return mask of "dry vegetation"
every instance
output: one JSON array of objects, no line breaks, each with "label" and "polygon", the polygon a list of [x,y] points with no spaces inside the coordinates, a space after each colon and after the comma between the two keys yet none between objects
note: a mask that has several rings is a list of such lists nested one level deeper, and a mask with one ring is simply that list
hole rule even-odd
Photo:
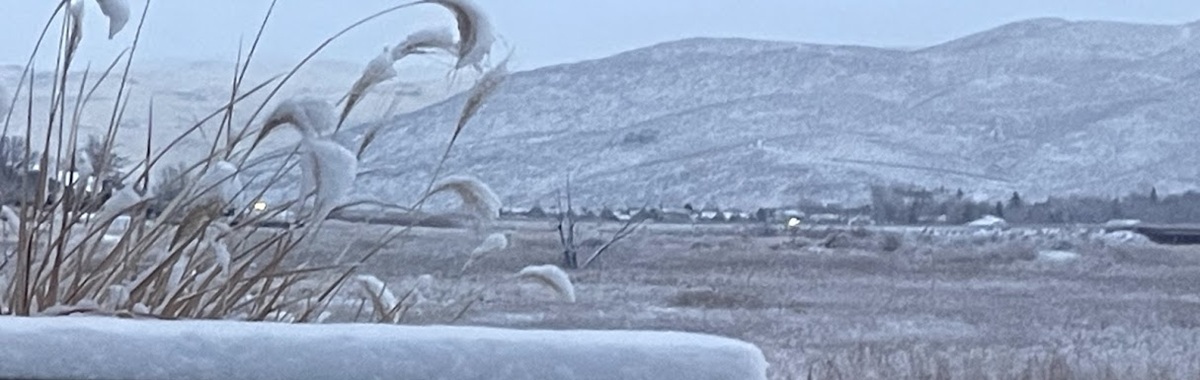
[{"label": "dry vegetation", "polygon": [[[619,244],[589,269],[571,272],[577,302],[565,304],[553,293],[535,285],[505,280],[514,272],[530,264],[561,262],[561,251],[554,220],[499,223],[508,232],[509,248],[479,258],[458,280],[438,281],[426,292],[412,323],[438,323],[451,301],[483,284],[487,289],[459,323],[525,328],[580,329],[659,329],[711,333],[750,341],[767,353],[772,379],[1193,379],[1200,375],[1200,286],[1200,251],[1189,247],[1158,246],[1117,234],[1012,229],[1008,232],[924,233],[920,230],[823,228],[766,234],[761,227],[745,225],[694,226],[653,224]],[[406,284],[425,274],[441,279],[456,279],[472,248],[485,239],[465,229],[420,229],[377,255],[377,275],[389,282]],[[1040,254],[1054,249],[1078,253],[1079,259],[1060,261]],[[597,236],[617,231],[621,224],[603,224]],[[363,226],[335,223],[331,232]]]},{"label": "dry vegetation", "polygon": [[[376,252],[408,233],[412,225],[429,217],[416,205],[372,205],[407,214],[413,222],[371,235],[369,245],[330,247],[324,260],[293,260],[294,255],[309,248],[329,215],[355,205],[347,200],[358,172],[357,159],[371,145],[376,129],[360,137],[358,147],[345,147],[329,138],[373,87],[396,76],[393,66],[410,55],[446,54],[456,62],[452,71],[469,69],[481,72],[483,77],[471,88],[441,161],[451,154],[455,139],[506,76],[504,61],[490,63],[495,38],[485,15],[470,0],[427,0],[398,5],[370,15],[323,41],[289,72],[256,82],[246,76],[254,55],[271,20],[272,3],[252,44],[239,57],[231,78],[228,103],[201,119],[166,146],[151,146],[155,120],[152,103],[148,115],[127,115],[128,80],[151,4],[148,0],[135,19],[125,0],[100,0],[101,9],[110,22],[110,38],[135,26],[132,45],[99,73],[87,67],[79,75],[76,52],[81,44],[113,42],[82,35],[87,3],[77,0],[58,2],[14,92],[18,94],[37,88],[41,70],[35,63],[53,57],[51,105],[34,105],[36,97],[15,97],[2,108],[48,109],[48,116],[15,120],[5,111],[3,138],[23,144],[18,158],[5,142],[6,166],[19,181],[19,202],[4,206],[6,250],[0,269],[0,315],[37,315],[96,314],[144,318],[210,318],[304,322],[323,321],[357,301],[356,319],[393,323],[404,321],[409,308],[422,298],[421,286],[404,286],[400,297],[385,283],[362,271]],[[425,4],[440,6],[452,14],[458,35],[417,31],[396,48],[369,61],[360,79],[351,85],[338,113],[330,98],[273,99],[314,57],[349,31],[382,15]],[[425,198],[439,191],[454,190],[481,234],[495,217],[500,202],[485,184],[461,174],[443,179],[433,175]],[[143,155],[129,167],[115,167],[115,149],[118,132],[132,118],[143,118],[148,128]],[[206,158],[186,164],[159,165],[188,136],[203,128],[215,129]],[[264,209],[255,209],[264,192],[287,170],[300,170],[303,179],[296,199]],[[266,160],[254,148],[284,126],[299,129],[304,139],[286,155],[294,160]],[[112,107],[104,137],[82,144],[79,125],[95,120],[81,120],[82,110],[91,107]],[[92,104],[89,99],[106,82],[118,83],[113,104]],[[267,178],[243,178],[248,167],[275,163]],[[469,296],[457,303],[455,315],[461,315],[472,302]],[[283,222],[283,229],[263,228],[266,221]],[[245,124],[236,123],[234,113],[251,115]],[[111,179],[117,186],[100,191],[98,184]],[[246,100],[256,94],[266,96],[254,105]],[[61,24],[56,42],[51,28]]]},{"label": "dry vegetation", "polygon": [[[775,379],[1105,379],[1112,378],[1183,379],[1200,377],[1200,281],[1200,261],[1193,250],[1056,234],[944,236],[921,232],[860,229],[804,229],[771,237],[763,227],[651,225],[598,246],[572,274],[544,264],[561,264],[564,253],[585,246],[588,236],[566,238],[552,223],[497,222],[498,197],[471,176],[430,177],[425,199],[439,191],[456,192],[464,201],[464,211],[479,218],[469,229],[438,229],[325,222],[324,216],[342,209],[351,184],[335,178],[351,170],[378,130],[367,131],[358,147],[340,147],[324,138],[337,129],[371,88],[395,75],[390,66],[414,54],[450,54],[456,68],[485,72],[467,98],[445,153],[506,74],[504,63],[487,64],[494,38],[484,15],[462,0],[428,0],[454,13],[458,40],[437,31],[420,31],[372,60],[338,105],[270,99],[321,49],[340,38],[344,31],[324,42],[290,72],[255,83],[245,76],[258,41],[239,60],[228,103],[188,130],[217,124],[208,158],[183,166],[155,166],[174,146],[147,146],[134,171],[123,173],[124,185],[97,205],[86,175],[66,179],[57,192],[49,168],[80,168],[80,108],[112,107],[108,131],[99,144],[111,153],[121,121],[142,115],[124,115],[124,85],[138,42],[102,71],[69,80],[77,44],[100,42],[78,35],[78,11],[62,1],[46,26],[63,25],[56,44],[47,39],[31,57],[25,80],[34,80],[34,56],[55,55],[52,104],[47,119],[5,120],[4,137],[30,136],[35,123],[45,123],[46,135],[24,139],[24,158],[11,160],[34,186],[21,206],[1,210],[6,253],[0,265],[0,315],[99,314],[140,318],[219,318],[297,322],[367,321],[393,323],[462,323],[516,327],[608,329],[666,329],[712,333],[748,340],[765,349]],[[250,163],[282,161],[250,160],[258,141],[283,124],[301,129],[307,137],[293,152],[305,177],[303,191],[290,203],[255,212],[250,205],[262,195],[238,176]],[[121,81],[114,105],[89,104],[90,92],[102,81]],[[390,206],[397,218],[419,222],[421,203]],[[622,235],[629,224],[599,227],[593,238]],[[263,228],[259,222],[288,215],[286,228]],[[255,123],[235,125],[234,111],[254,114]],[[1079,254],[1079,258],[1042,257],[1050,249]],[[269,94],[259,105],[241,103],[253,93]],[[415,3],[396,6],[361,21],[403,9]],[[276,172],[295,169],[285,159]],[[145,119],[153,132],[153,111]],[[16,91],[34,86],[22,81]],[[144,8],[136,25],[139,37]]]}]

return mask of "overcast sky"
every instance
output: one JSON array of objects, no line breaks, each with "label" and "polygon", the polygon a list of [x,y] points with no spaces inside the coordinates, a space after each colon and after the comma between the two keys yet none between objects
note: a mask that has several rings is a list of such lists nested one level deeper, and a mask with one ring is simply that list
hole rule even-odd
[{"label": "overcast sky", "polygon": [[[476,0],[489,12],[498,32],[516,48],[515,66],[524,69],[601,57],[643,46],[688,37],[740,37],[812,42],[882,46],[926,46],[1013,21],[1036,17],[1053,17],[1175,24],[1200,20],[1200,0],[679,0]],[[152,5],[139,58],[158,60],[168,59],[233,61],[240,36],[244,36],[248,44],[270,0],[157,0]],[[260,56],[277,61],[293,62],[342,26],[399,1],[366,0],[280,0]],[[416,28],[432,25],[452,25],[450,14],[435,6],[426,5],[378,20],[331,47],[322,57],[364,62],[386,44],[394,44]],[[0,0],[0,63],[22,62],[56,0]],[[113,41],[107,41],[105,20],[90,0],[85,54],[96,62],[105,61],[132,40],[132,28]],[[143,0],[130,0],[139,16]]]}]

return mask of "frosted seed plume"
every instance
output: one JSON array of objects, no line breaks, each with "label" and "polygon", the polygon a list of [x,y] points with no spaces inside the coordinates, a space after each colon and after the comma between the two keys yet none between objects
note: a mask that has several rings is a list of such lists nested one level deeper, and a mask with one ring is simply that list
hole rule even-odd
[{"label": "frosted seed plume", "polygon": [[344,121],[350,112],[354,107],[368,92],[373,87],[385,81],[395,78],[398,74],[393,65],[394,62],[392,50],[386,46],[381,53],[369,62],[362,74],[352,86],[350,90],[344,98],[346,103],[340,116],[339,122]]},{"label": "frosted seed plume", "polygon": [[452,191],[459,196],[462,202],[462,206],[465,211],[485,220],[496,220],[499,216],[502,202],[491,188],[477,178],[463,175],[454,175],[447,177],[436,183],[430,193],[432,195],[447,191]]},{"label": "frosted seed plume", "polygon": [[506,59],[484,74],[468,92],[468,97],[461,111],[453,134],[449,144],[452,147],[466,125],[475,115],[483,105],[486,99],[492,95],[507,78],[509,73],[507,69],[507,60]]},{"label": "frosted seed plume", "polygon": [[308,152],[312,165],[312,176],[316,192],[316,197],[314,203],[315,212],[312,220],[317,221],[324,220],[333,210],[339,206],[352,189],[357,176],[358,168],[358,163],[356,155],[344,147],[332,141],[322,140],[307,140]]},{"label": "frosted seed plume", "polygon": [[284,125],[290,125],[295,128],[304,136],[320,137],[330,132],[335,128],[337,117],[334,107],[327,101],[311,97],[299,97],[287,99],[279,103],[269,116],[261,133],[265,135],[270,133],[276,127]]},{"label": "frosted seed plume", "polygon": [[469,258],[462,268],[463,272],[473,264],[488,254],[494,252],[502,250],[507,248],[509,244],[508,240],[505,234],[501,233],[493,233],[486,237],[482,243],[471,252]]},{"label": "frosted seed plume", "polygon": [[417,31],[411,34],[395,48],[391,52],[393,61],[397,61],[409,55],[420,54],[432,54],[440,51],[453,55],[457,55],[457,44],[453,32],[448,28],[431,28]]},{"label": "frosted seed plume", "polygon": [[100,7],[101,11],[109,20],[109,33],[108,38],[111,39],[124,28],[128,21],[130,16],[130,9],[127,0],[96,0]]},{"label": "frosted seed plume", "polygon": [[518,274],[519,278],[534,280],[546,286],[552,290],[564,301],[574,303],[576,299],[574,287],[567,273],[557,266],[551,265],[542,265],[540,266],[529,266],[522,269]]},{"label": "frosted seed plume", "polygon": [[428,3],[441,5],[454,13],[457,23],[459,35],[456,69],[460,69],[470,66],[482,72],[483,62],[490,54],[495,39],[491,24],[483,11],[472,0],[427,0]]},{"label": "frosted seed plume", "polygon": [[285,100],[275,107],[259,135],[259,140],[280,126],[289,125],[299,130],[303,136],[301,144],[303,152],[300,156],[300,165],[302,169],[301,200],[307,198],[310,192],[315,192],[314,211],[310,216],[315,221],[324,220],[332,210],[336,208],[352,188],[358,172],[357,157],[354,153],[323,135],[335,128],[336,122],[332,105],[325,101],[301,98]]},{"label": "frosted seed plume", "polygon": [[386,284],[377,277],[373,275],[358,275],[354,278],[359,285],[362,295],[373,302],[378,309],[377,312],[387,312],[395,308],[398,301],[395,295],[387,288]]}]

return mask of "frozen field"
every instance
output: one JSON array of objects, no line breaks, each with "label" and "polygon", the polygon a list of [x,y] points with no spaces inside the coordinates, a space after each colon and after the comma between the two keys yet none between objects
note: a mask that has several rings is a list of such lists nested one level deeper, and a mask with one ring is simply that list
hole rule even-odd
[{"label": "frozen field", "polygon": [[[460,277],[460,268],[483,236],[460,230],[418,229],[390,244],[363,269],[390,282],[399,294],[421,274],[432,274],[436,280],[428,297],[433,301],[451,300],[474,289],[484,289],[483,297],[456,323],[525,328],[640,329],[704,332],[746,340],[762,347],[771,365],[770,376],[776,379],[806,378],[811,371],[816,378],[1079,378],[1197,378],[1200,369],[1200,250],[1065,234],[1040,235],[1037,231],[954,238],[914,230],[902,235],[892,231],[812,229],[793,235],[770,236],[754,226],[652,226],[606,253],[599,266],[571,273],[576,285],[577,303],[561,303],[543,289],[516,281],[510,276],[526,265],[559,263],[560,247],[551,222],[508,222],[496,229],[511,232],[511,248],[484,258]],[[327,260],[349,244],[352,252],[364,252],[388,227],[331,222],[303,260]],[[455,309],[412,313],[408,323],[451,323]]]}]

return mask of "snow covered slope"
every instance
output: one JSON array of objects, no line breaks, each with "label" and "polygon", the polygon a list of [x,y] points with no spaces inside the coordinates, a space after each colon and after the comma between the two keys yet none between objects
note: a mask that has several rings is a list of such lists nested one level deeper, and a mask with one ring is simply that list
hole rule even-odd
[{"label": "snow covered slope", "polygon": [[[493,186],[509,205],[552,204],[554,191],[563,186],[566,172],[572,171],[577,204],[591,206],[715,204],[744,207],[792,204],[804,198],[828,201],[865,201],[870,183],[903,182],[981,190],[996,196],[1017,191],[1037,197],[1067,193],[1114,194],[1156,187],[1176,191],[1200,186],[1200,134],[1194,132],[1200,111],[1200,33],[1192,33],[1200,24],[1153,25],[1037,19],[1015,23],[924,49],[905,50],[728,39],[688,39],[640,49],[599,60],[549,67],[516,74],[466,129],[448,171],[477,175]],[[381,170],[363,179],[360,189],[381,198],[415,199],[449,136],[462,103],[461,97],[392,120],[363,166]]]},{"label": "snow covered slope", "polygon": [[767,364],[760,350],[751,344],[729,339],[688,333],[615,331],[524,331],[474,327],[418,327],[375,325],[297,325],[212,321],[143,321],[90,317],[32,318],[2,317],[0,327],[0,378],[194,379],[503,379],[744,380],[765,379]]},{"label": "snow covered slope", "polygon": [[[168,61],[144,62],[139,60],[134,63],[126,90],[130,100],[118,135],[117,148],[122,154],[132,157],[144,156],[151,99],[154,105],[152,148],[157,152],[193,125],[229,101],[230,83],[234,67],[233,63]],[[416,61],[411,65],[398,66],[404,79],[385,83],[367,97],[350,118],[351,123],[371,121],[389,114],[410,111],[445,99],[465,87],[470,78],[448,85],[444,77],[448,69],[431,62]],[[360,74],[365,63],[336,60],[315,60],[307,65],[282,89],[275,101],[294,96],[304,96],[336,101],[344,95]],[[118,88],[120,73],[119,69],[101,85],[81,112],[81,135],[103,136],[107,129]],[[167,162],[191,161],[208,154],[219,123],[219,116],[199,131],[188,136],[170,152]],[[44,133],[52,77],[50,72],[39,72],[35,77],[33,135],[40,138]],[[290,70],[291,65],[261,63],[252,66],[241,91],[247,91],[267,79]],[[23,65],[0,65],[0,100],[8,98],[17,88],[23,69]],[[272,86],[242,102],[233,115],[238,128],[243,127]],[[23,90],[17,99],[9,134],[24,135],[26,127],[27,90]],[[77,86],[84,78],[84,69],[77,67],[70,76],[69,108],[75,107]],[[87,76],[89,88],[99,79],[102,70],[94,64]],[[278,148],[290,140],[273,138],[265,140],[265,148]],[[43,64],[42,69],[54,66]]]}]

